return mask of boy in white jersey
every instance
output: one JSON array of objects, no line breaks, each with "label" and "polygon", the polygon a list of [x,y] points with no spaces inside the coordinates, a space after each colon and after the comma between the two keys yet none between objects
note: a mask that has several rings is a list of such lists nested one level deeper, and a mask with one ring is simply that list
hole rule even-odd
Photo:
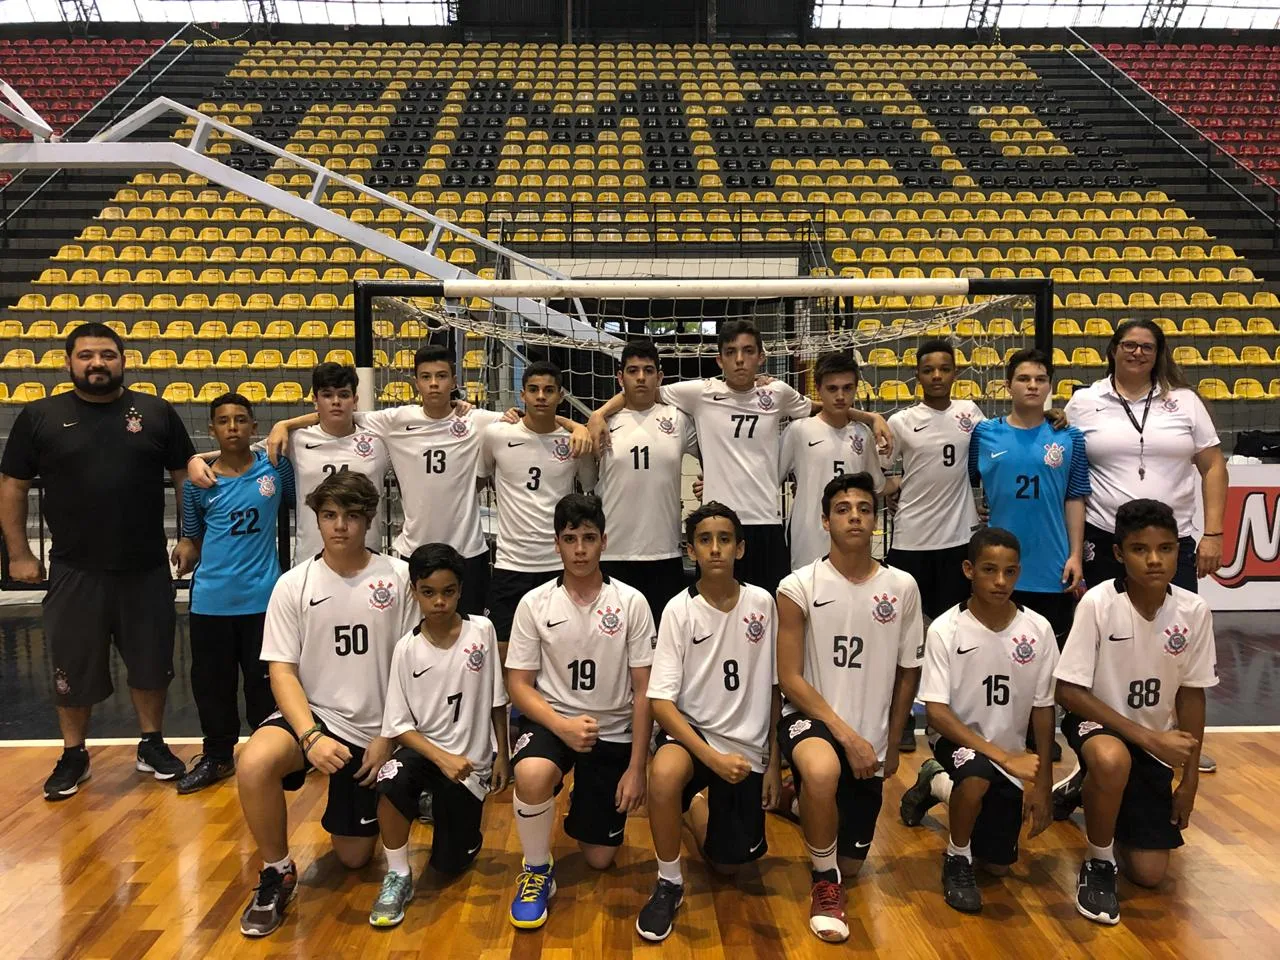
[{"label": "boy in white jersey", "polygon": [[[704,465],[704,500],[727,504],[740,516],[744,531],[745,550],[735,569],[738,580],[760,586],[772,595],[789,564],[781,513],[779,461],[781,420],[807,418],[816,409],[810,400],[782,381],[766,378],[757,383],[765,358],[762,340],[757,327],[747,320],[731,320],[719,326],[717,361],[722,377],[690,380],[662,386],[659,399],[684,411],[694,422]],[[619,393],[593,414],[588,425],[600,448],[610,444],[606,422],[625,402]],[[855,410],[850,415],[875,426],[878,436],[887,430],[880,416]]]},{"label": "boy in white jersey", "polygon": [[[274,427],[266,440],[255,445],[255,449],[265,449],[274,464],[282,453],[293,465],[296,480],[295,536],[292,564],[296,566],[320,553],[323,545],[314,513],[306,508],[306,496],[328,476],[341,471],[354,471],[370,479],[377,490],[382,491],[389,462],[386,448],[378,437],[355,422],[354,416],[357,400],[358,375],[354,367],[326,361],[312,370],[312,387],[316,412]],[[214,474],[206,461],[216,458],[217,451],[194,456],[189,463],[189,477],[196,486],[207,488],[214,486]],[[379,513],[369,524],[365,542],[369,550],[383,550],[384,519]],[[291,434],[287,425],[291,423],[306,427]]]},{"label": "boy in white jersey", "polygon": [[[1082,789],[1088,852],[1079,874],[1076,903],[1079,913],[1104,925],[1119,923],[1116,852],[1129,880],[1143,887],[1156,887],[1166,875],[1171,850],[1181,846],[1196,796],[1205,719],[1205,688],[1218,684],[1212,616],[1204,599],[1173,584],[1180,547],[1177,524],[1169,505],[1144,498],[1121,505],[1116,514],[1114,554],[1124,567],[1125,576],[1093,586],[1082,599],[1056,671],[1059,701],[1067,712],[1061,726],[1085,773]],[[1178,787],[1173,787],[1174,767],[1182,768]]]},{"label": "boy in white jersey", "polygon": [[[1051,824],[1054,669],[1059,656],[1051,624],[1041,615],[1010,600],[1020,572],[1021,548],[1014,534],[995,527],[979,530],[970,540],[962,571],[973,584],[969,600],[945,613],[929,625],[919,697],[926,704],[928,723],[939,734],[933,745],[934,759],[923,764],[916,784],[902,797],[902,818],[910,826],[918,825],[927,809],[940,800],[948,803],[949,838],[943,860],[942,883],[946,904],[961,912],[980,912],[982,900],[973,869],[975,859],[991,874],[1004,875],[1018,858],[1020,828],[1025,818],[1031,839]],[[1035,730],[1036,754],[1025,753],[1025,734],[1029,721]],[[1031,791],[1024,798],[1024,781]]]},{"label": "boy in white jersey", "polygon": [[773,733],[781,706],[775,662],[776,614],[773,598],[760,588],[734,580],[734,563],[743,553],[742,526],[732,509],[713,500],[693,512],[686,520],[687,549],[700,568],[699,581],[670,600],[663,612],[648,693],[654,716],[661,726],[649,779],[648,813],[658,865],[656,888],[635,922],[638,933],[650,942],[667,938],[685,890],[679,854],[685,812],[699,849],[714,868],[726,873],[767,853],[764,810],[775,806],[781,791],[778,745]]},{"label": "boy in white jersey", "polygon": [[457,612],[468,564],[449,544],[433,543],[418,547],[408,559],[410,581],[423,620],[396,644],[381,734],[399,744],[393,756],[377,773],[378,819],[388,869],[370,915],[371,926],[388,927],[399,924],[415,891],[407,852],[409,835],[422,792],[429,788],[434,798],[434,832],[429,865],[447,878],[462,872],[474,859],[482,844],[481,825],[484,797],[504,789],[510,778],[506,708],[507,700],[493,627],[486,618]]},{"label": "boy in white jersey", "polygon": [[793,475],[795,482],[795,493],[789,518],[788,532],[792,570],[797,570],[826,554],[828,539],[820,508],[824,488],[833,476],[866,472],[873,478],[876,492],[883,490],[884,479],[873,433],[869,427],[849,419],[857,391],[859,372],[856,359],[850,354],[829,353],[819,357],[813,368],[813,380],[823,407],[816,417],[794,421],[783,434],[780,472],[782,476]]},{"label": "boy in white jersey", "polygon": [[549,899],[557,891],[550,847],[556,795],[570,770],[575,775],[565,826],[566,835],[576,839],[589,867],[607,869],[622,844],[627,815],[643,804],[651,722],[646,692],[656,633],[651,613],[638,590],[601,574],[599,558],[606,545],[605,516],[598,497],[571,493],[556,504],[554,514],[555,548],[563,562],[563,574],[525,594],[516,610],[506,662],[511,700],[521,713],[520,734],[513,747],[515,790],[513,805],[524,858],[509,916],[514,926],[528,930],[545,924]]},{"label": "boy in white jersey", "polygon": [[521,398],[526,412],[516,423],[500,422],[487,427],[482,436],[478,476],[492,479],[497,499],[497,536],[496,555],[486,606],[504,656],[516,607],[526,593],[554,578],[562,566],[553,525],[555,509],[561,499],[574,491],[575,483],[584,491],[593,490],[597,473],[594,458],[585,455],[574,460],[570,432],[558,422],[555,411],[564,398],[560,369],[550,362],[540,361],[528,365],[523,372]]},{"label": "boy in white jersey", "polygon": [[776,736],[790,766],[799,795],[799,817],[812,863],[810,929],[821,939],[837,943],[848,938],[842,877],[854,877],[866,860],[881,806],[884,780],[897,772],[898,736],[914,698],[923,654],[920,600],[915,583],[907,573],[880,565],[870,554],[877,513],[874,480],[864,471],[829,479],[821,495],[821,517],[828,536],[828,554],[798,569],[783,580],[778,591],[778,679],[786,699]]},{"label": "boy in white jersey", "polygon": [[376,775],[391,755],[392,743],[380,735],[391,660],[396,641],[418,621],[417,608],[409,596],[408,569],[402,561],[369,552],[363,540],[378,507],[379,493],[369,479],[353,471],[339,471],[322,481],[307,497],[324,541],[322,553],[289,570],[277,581],[267,609],[262,650],[279,710],[260,725],[243,748],[237,764],[239,796],[245,819],[264,861],[257,888],[239,922],[242,934],[252,937],[266,936],[278,927],[297,887],[297,870],[289,854],[285,792],[301,789],[308,770],[314,768],[329,777],[328,799],[321,825],[331,834],[334,851],[342,865],[357,870],[370,860],[378,833]]},{"label": "boy in white jersey", "polygon": [[658,353],[651,341],[631,341],[623,347],[617,375],[626,407],[607,419],[610,443],[600,454],[597,490],[610,523],[610,540],[601,560],[605,573],[633,585],[643,593],[652,611],[660,611],[667,601],[686,584],[680,541],[682,462],[686,455],[698,456],[692,420],[679,408],[656,401],[663,376]]}]

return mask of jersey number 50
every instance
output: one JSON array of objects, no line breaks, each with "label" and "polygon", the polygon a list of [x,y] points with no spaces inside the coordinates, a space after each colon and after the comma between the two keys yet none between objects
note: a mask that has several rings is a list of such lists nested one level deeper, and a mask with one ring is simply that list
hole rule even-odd
[{"label": "jersey number 50", "polygon": [[363,655],[368,652],[369,646],[367,625],[361,624],[352,625],[335,625],[335,651],[338,656]]}]

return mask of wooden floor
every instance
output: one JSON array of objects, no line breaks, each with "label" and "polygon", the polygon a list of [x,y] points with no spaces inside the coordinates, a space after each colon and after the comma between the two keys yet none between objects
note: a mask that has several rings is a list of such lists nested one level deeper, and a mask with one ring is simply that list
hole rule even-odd
[{"label": "wooden floor", "polygon": [[[485,847],[473,870],[444,888],[421,886],[401,928],[376,932],[366,922],[382,871],[381,860],[355,875],[336,864],[318,822],[324,800],[324,778],[313,776],[291,802],[292,851],[301,871],[300,892],[282,929],[265,941],[249,942],[238,933],[238,918],[256,879],[258,860],[242,823],[233,780],[190,798],[133,771],[131,746],[93,749],[93,777],[76,797],[57,805],[44,802],[38,791],[57,754],[50,748],[0,748],[0,956],[8,958],[396,958],[624,958],[629,956],[770,958],[848,955],[990,960],[1003,958],[1280,957],[1280,734],[1214,734],[1206,742],[1223,772],[1204,777],[1187,846],[1174,855],[1173,877],[1156,893],[1121,885],[1123,922],[1116,928],[1097,927],[1077,915],[1071,900],[1083,841],[1077,822],[1059,824],[1024,848],[1022,861],[1006,881],[982,880],[986,907],[981,917],[961,916],[942,904],[938,872],[946,834],[932,816],[914,831],[897,822],[897,802],[925,752],[909,757],[885,793],[885,807],[866,870],[850,889],[851,939],[841,948],[821,944],[807,931],[808,867],[798,827],[774,816],[769,821],[769,854],[738,888],[712,878],[699,862],[686,859],[687,897],[672,937],[659,949],[637,938],[632,924],[654,881],[655,869],[646,820],[632,818],[615,868],[594,874],[558,834],[559,887],[548,924],[539,932],[517,932],[505,919],[518,852],[508,792],[486,809]],[[418,825],[411,840],[415,867],[424,863],[431,828]]]}]

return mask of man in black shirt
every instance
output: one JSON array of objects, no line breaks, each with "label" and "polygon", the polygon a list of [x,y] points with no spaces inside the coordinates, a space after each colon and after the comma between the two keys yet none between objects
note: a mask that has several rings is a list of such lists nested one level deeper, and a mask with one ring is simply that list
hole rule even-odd
[{"label": "man in black shirt", "polygon": [[52,538],[47,592],[43,606],[44,630],[52,653],[55,700],[65,751],[43,788],[47,800],[66,799],[89,777],[89,757],[84,745],[92,706],[111,695],[110,644],[114,642],[124,662],[142,736],[137,752],[136,769],[169,781],[186,770],[164,743],[161,732],[167,686],[173,675],[174,599],[164,525],[163,470],[173,478],[179,512],[186,462],[195,450],[183,423],[168,401],[124,388],[123,341],[105,324],[86,322],[66,337],[67,363],[74,390],[25,405],[15,421],[0,462],[0,528],[9,551],[11,578],[38,584],[46,575],[26,536],[28,489],[37,475],[44,486],[44,513]]}]

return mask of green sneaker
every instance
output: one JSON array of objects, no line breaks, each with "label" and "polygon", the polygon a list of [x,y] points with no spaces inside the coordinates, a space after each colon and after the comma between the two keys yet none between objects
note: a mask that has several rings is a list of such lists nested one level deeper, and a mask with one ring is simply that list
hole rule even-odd
[{"label": "green sneaker", "polygon": [[384,877],[380,891],[369,917],[370,925],[377,927],[392,927],[402,922],[406,905],[410,902],[414,894],[412,877],[399,874],[390,870]]}]

